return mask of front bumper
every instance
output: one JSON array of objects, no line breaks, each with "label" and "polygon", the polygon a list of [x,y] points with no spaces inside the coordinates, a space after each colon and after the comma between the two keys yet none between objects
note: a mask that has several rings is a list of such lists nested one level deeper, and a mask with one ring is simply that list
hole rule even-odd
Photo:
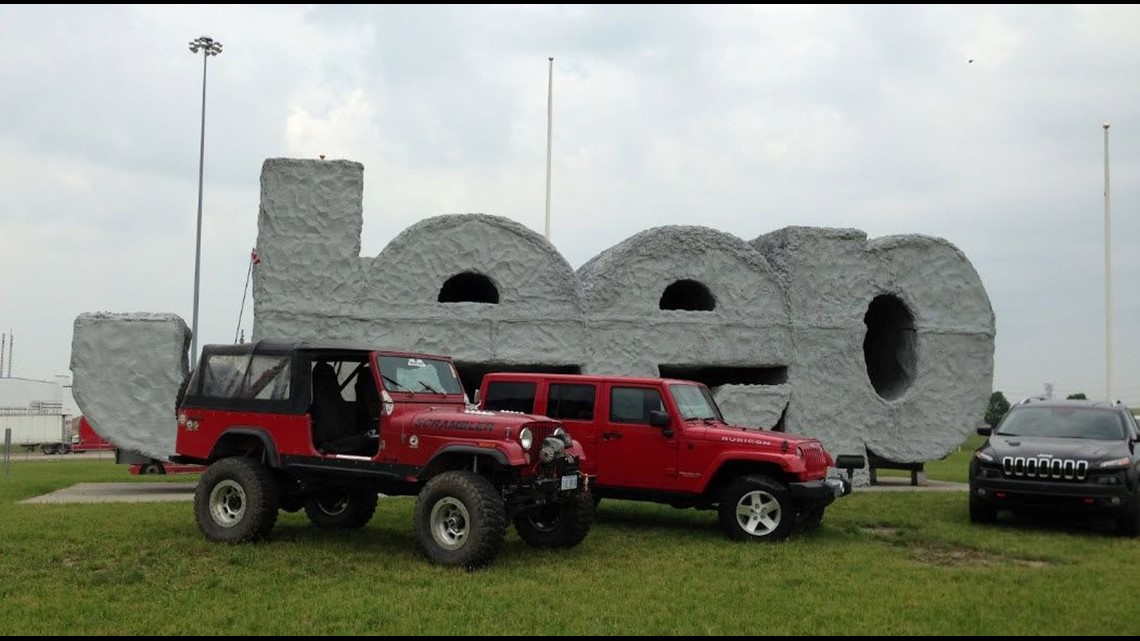
[{"label": "front bumper", "polygon": [[513,513],[548,504],[565,502],[580,494],[588,492],[592,478],[577,468],[558,470],[556,474],[525,478],[515,483],[503,488],[503,495],[509,511]]},{"label": "front bumper", "polygon": [[1101,485],[1090,483],[1054,482],[1018,479],[974,477],[970,480],[969,485],[971,496],[997,509],[1028,508],[1049,508],[1112,513],[1130,509],[1134,503],[1131,491],[1123,485]]},{"label": "front bumper", "polygon": [[833,478],[829,478],[821,480],[791,483],[788,486],[792,501],[796,507],[796,511],[802,511],[815,508],[824,507],[832,503],[835,499],[850,494],[852,490],[851,483],[845,479]]}]

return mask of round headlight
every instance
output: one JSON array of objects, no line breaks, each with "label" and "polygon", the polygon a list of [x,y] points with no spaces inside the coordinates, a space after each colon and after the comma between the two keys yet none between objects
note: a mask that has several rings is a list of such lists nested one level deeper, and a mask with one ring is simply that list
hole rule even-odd
[{"label": "round headlight", "polygon": [[562,427],[557,427],[551,436],[558,439],[567,449],[573,445],[573,440],[570,434]]},{"label": "round headlight", "polygon": [[519,441],[524,450],[529,450],[533,443],[533,436],[532,431],[528,428],[523,428],[519,434]]}]

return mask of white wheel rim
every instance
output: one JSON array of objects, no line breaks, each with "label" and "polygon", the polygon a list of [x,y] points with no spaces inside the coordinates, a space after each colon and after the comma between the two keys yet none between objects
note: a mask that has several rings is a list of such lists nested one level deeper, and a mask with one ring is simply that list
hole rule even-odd
[{"label": "white wheel rim", "polygon": [[761,490],[754,490],[743,495],[736,504],[736,517],[739,526],[750,535],[760,537],[768,535],[777,529],[782,519],[782,512],[779,501],[771,493]]},{"label": "white wheel rim", "polygon": [[246,509],[246,495],[241,485],[232,480],[222,480],[211,491],[209,501],[211,516],[216,523],[224,527],[231,527],[240,522]]},{"label": "white wheel rim", "polygon": [[445,497],[436,502],[430,515],[430,527],[433,538],[437,544],[446,549],[453,550],[461,548],[465,543],[469,530],[470,517],[467,508],[457,499],[453,497]]}]

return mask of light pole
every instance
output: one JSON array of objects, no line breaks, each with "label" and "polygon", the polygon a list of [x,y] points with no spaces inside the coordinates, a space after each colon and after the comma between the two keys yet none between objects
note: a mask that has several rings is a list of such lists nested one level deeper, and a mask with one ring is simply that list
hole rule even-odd
[{"label": "light pole", "polygon": [[197,226],[195,260],[194,289],[192,327],[192,343],[190,359],[191,369],[197,363],[198,341],[198,323],[201,239],[202,223],[202,198],[204,159],[204,141],[206,90],[206,69],[207,61],[210,56],[221,54],[223,44],[207,36],[202,36],[189,42],[189,50],[196,55],[200,50],[203,54],[203,69],[201,125],[199,174],[197,214]]},{"label": "light pole", "polygon": [[1110,122],[1103,123],[1104,137],[1104,209],[1105,257],[1106,337],[1106,400],[1111,403],[1114,399],[1113,360],[1113,318],[1111,242],[1109,151],[1109,132]]},{"label": "light pole", "polygon": [[550,198],[551,176],[551,153],[552,131],[552,89],[553,57],[549,57],[548,86],[548,108],[547,119],[548,123],[547,134],[546,177],[545,218],[545,237],[548,242],[550,239]]}]

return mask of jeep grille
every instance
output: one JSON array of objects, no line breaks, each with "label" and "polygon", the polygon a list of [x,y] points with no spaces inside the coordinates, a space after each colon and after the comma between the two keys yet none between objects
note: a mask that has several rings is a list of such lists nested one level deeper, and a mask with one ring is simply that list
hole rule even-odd
[{"label": "jeep grille", "polygon": [[552,436],[558,425],[550,423],[533,423],[525,426],[530,429],[533,435],[533,442],[540,446],[546,438]]},{"label": "jeep grille", "polygon": [[1002,459],[1002,472],[1004,476],[1014,478],[1032,478],[1067,481],[1084,481],[1087,477],[1089,465],[1086,460],[1063,459],[1048,457],[1015,457],[1007,456]]},{"label": "jeep grille", "polygon": [[805,469],[809,475],[826,475],[828,466],[827,457],[821,445],[817,441],[800,446],[804,453]]}]

